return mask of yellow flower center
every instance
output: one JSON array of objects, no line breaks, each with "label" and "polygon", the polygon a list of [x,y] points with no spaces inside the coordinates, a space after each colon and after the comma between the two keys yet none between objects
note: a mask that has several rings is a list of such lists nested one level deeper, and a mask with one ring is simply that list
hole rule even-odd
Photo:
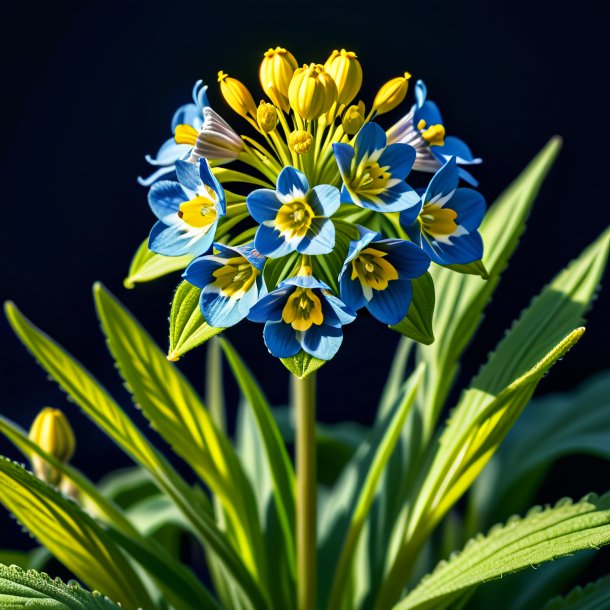
[{"label": "yellow flower center", "polygon": [[321,300],[311,289],[298,287],[288,299],[282,311],[282,319],[285,323],[290,324],[295,331],[307,331],[313,324],[320,325],[323,323],[323,316]]},{"label": "yellow flower center", "polygon": [[389,281],[398,279],[398,274],[396,269],[385,259],[388,253],[372,248],[365,248],[360,253],[352,262],[352,267],[351,280],[358,279],[363,288],[382,290],[386,289]]},{"label": "yellow flower center", "polygon": [[284,237],[291,239],[295,237],[301,237],[305,236],[311,225],[314,214],[313,210],[307,202],[302,200],[296,200],[286,204],[282,205],[277,214],[275,222],[276,227]]},{"label": "yellow flower center", "polygon": [[418,129],[421,133],[422,137],[427,141],[430,146],[444,146],[445,129],[442,124],[436,124],[426,127],[426,121],[422,119],[418,124]]},{"label": "yellow flower center", "polygon": [[227,297],[240,298],[251,288],[255,281],[259,271],[248,262],[244,257],[239,256],[228,259],[224,266],[213,272],[214,280],[213,285],[219,288],[222,295]]},{"label": "yellow flower center", "polygon": [[428,203],[424,205],[423,210],[419,218],[425,232],[433,236],[439,236],[452,235],[457,229],[457,225],[455,221],[457,214],[453,209],[441,207],[439,204],[432,204]]},{"label": "yellow flower center", "polygon": [[356,174],[352,181],[352,189],[357,193],[373,195],[379,195],[387,189],[387,185],[391,175],[388,171],[389,166],[385,166],[381,167],[376,161],[370,161],[360,164],[357,168]]},{"label": "yellow flower center", "polygon": [[201,228],[210,227],[217,219],[216,203],[209,197],[197,195],[194,199],[181,203],[179,207],[178,216],[185,222],[192,227],[197,228]]}]

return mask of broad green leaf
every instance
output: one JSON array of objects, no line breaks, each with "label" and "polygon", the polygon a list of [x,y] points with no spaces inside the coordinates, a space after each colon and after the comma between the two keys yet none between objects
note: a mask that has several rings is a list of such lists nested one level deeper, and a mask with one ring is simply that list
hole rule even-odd
[{"label": "broad green leaf", "polygon": [[345,606],[345,590],[357,543],[372,505],[379,482],[390,457],[397,443],[409,412],[414,402],[424,370],[424,365],[420,365],[411,377],[402,402],[396,410],[379,442],[372,446],[370,457],[363,465],[364,477],[358,494],[348,517],[349,523],[339,557],[329,603],[329,607],[337,609],[350,606]]},{"label": "broad green leaf", "polygon": [[268,403],[256,381],[242,360],[232,346],[224,339],[220,339],[220,343],[232,371],[248,406],[252,409],[262,441],[272,477],[275,503],[284,534],[287,556],[291,561],[294,557],[295,539],[295,479],[294,470]]},{"label": "broad green leaf", "polygon": [[171,304],[170,323],[170,344],[167,359],[171,361],[177,361],[187,352],[204,343],[224,329],[209,326],[204,319],[199,309],[199,301],[201,290],[187,282],[183,281],[178,285]]},{"label": "broad green leaf", "polygon": [[584,587],[577,587],[565,596],[556,598],[549,601],[543,608],[543,610],[607,610],[610,606],[610,574],[594,582],[588,584]]},{"label": "broad green leaf", "polygon": [[547,174],[552,166],[561,146],[560,138],[553,138],[521,174],[500,196],[487,212],[480,230],[484,244],[483,262],[488,274],[488,280],[484,281],[479,277],[457,273],[435,266],[431,271],[437,292],[442,298],[436,305],[433,325],[437,339],[431,347],[419,347],[419,356],[429,363],[426,382],[425,403],[422,407],[425,425],[425,434],[429,435],[450,389],[458,369],[460,356],[470,341],[481,321],[484,308],[489,302],[494,292],[523,231],[533,203]]},{"label": "broad green leaf", "polygon": [[74,582],[65,584],[58,579],[53,580],[45,574],[31,570],[25,571],[15,566],[0,565],[0,607],[9,610],[16,610],[20,608],[59,610],[121,610],[119,606],[100,593],[87,591]]},{"label": "broad green leaf", "polygon": [[495,527],[485,536],[480,536],[470,541],[460,553],[443,562],[397,605],[393,610],[443,610],[468,589],[490,580],[582,550],[610,544],[610,493],[600,497],[590,495],[575,503],[564,499],[552,507],[532,509],[525,518],[513,518],[504,525]]},{"label": "broad green leaf", "polygon": [[74,503],[65,499],[61,494],[42,482],[22,467],[4,458],[0,458],[0,502],[62,563],[73,573],[90,586],[101,591],[115,599],[127,608],[135,609],[152,605],[152,601],[142,583],[122,553],[106,533],[85,513]]},{"label": "broad green leaf", "polygon": [[148,237],[139,246],[132,260],[127,276],[124,281],[124,286],[129,289],[134,288],[136,283],[141,283],[150,281],[171,273],[184,269],[192,259],[193,257],[189,255],[174,257],[163,256],[155,253],[148,249]]},{"label": "broad green leaf", "polygon": [[542,478],[555,461],[563,456],[587,453],[610,461],[610,374],[604,373],[589,380],[574,392],[547,396],[533,401],[510,432],[506,440],[474,485],[471,500],[471,513],[478,516],[484,526],[492,519],[504,518],[528,505]]},{"label": "broad green leaf", "polygon": [[302,350],[294,356],[279,359],[287,370],[300,379],[303,379],[314,373],[328,361],[318,359]]},{"label": "broad green leaf", "polygon": [[265,263],[263,271],[263,278],[266,286],[269,291],[273,290],[285,279],[296,274],[300,266],[301,258],[298,252],[293,252],[285,256],[278,258],[269,258]]},{"label": "broad green leaf", "polygon": [[429,345],[435,341],[433,326],[433,316],[435,304],[435,290],[433,281],[430,273],[423,274],[423,276],[412,281],[413,293],[413,298],[406,317],[398,324],[391,326],[391,328],[405,336],[425,345]]},{"label": "broad green leaf", "polygon": [[111,352],[134,400],[152,425],[173,448],[197,473],[219,497],[234,529],[240,553],[252,572],[258,576],[266,569],[262,552],[262,537],[256,512],[252,510],[255,505],[253,493],[230,442],[214,423],[209,413],[187,380],[158,347],[130,313],[100,284],[96,284],[94,290],[96,309]]},{"label": "broad green leaf", "polygon": [[152,447],[126,414],[86,369],[50,338],[40,331],[20,313],[14,304],[8,302],[5,307],[7,317],[14,331],[38,362],[69,396],[120,447],[138,463],[147,469],[159,487],[171,497],[192,525],[198,538],[210,552],[215,554],[251,601],[254,608],[261,610],[266,609],[266,602],[256,583],[225,535],[216,524],[206,497],[193,491],[174,470],[166,459]]}]

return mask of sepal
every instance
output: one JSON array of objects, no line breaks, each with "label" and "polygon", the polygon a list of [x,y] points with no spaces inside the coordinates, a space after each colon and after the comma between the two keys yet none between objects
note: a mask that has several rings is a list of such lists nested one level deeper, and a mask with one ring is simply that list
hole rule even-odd
[{"label": "sepal", "polygon": [[300,379],[304,379],[316,371],[327,362],[327,361],[316,358],[302,350],[295,355],[287,358],[280,358],[281,361],[285,368]]},{"label": "sepal", "polygon": [[435,303],[435,294],[434,283],[429,272],[412,281],[413,294],[412,301],[406,316],[401,322],[395,325],[391,326],[392,329],[417,342],[426,345],[432,344],[435,340],[433,328],[433,318]]}]

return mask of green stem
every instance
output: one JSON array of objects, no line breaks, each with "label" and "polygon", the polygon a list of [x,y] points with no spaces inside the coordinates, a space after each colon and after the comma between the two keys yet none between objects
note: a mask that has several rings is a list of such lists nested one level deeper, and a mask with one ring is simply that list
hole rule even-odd
[{"label": "green stem", "polygon": [[296,440],[297,500],[296,518],[297,526],[297,588],[298,610],[313,610],[317,605],[316,576],[316,541],[317,537],[316,526],[316,444],[315,433],[316,411],[316,374],[313,373],[303,379],[292,375],[292,401],[295,414]]}]

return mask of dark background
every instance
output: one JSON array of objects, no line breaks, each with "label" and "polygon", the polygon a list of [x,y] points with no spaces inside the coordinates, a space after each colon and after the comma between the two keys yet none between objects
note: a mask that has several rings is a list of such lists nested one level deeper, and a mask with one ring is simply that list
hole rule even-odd
[{"label": "dark background", "polygon": [[[91,284],[100,279],[129,307],[164,347],[167,341],[167,315],[176,276],[127,291],[122,285],[132,255],[154,221],[136,177],[151,172],[143,159],[169,137],[170,117],[179,104],[189,102],[192,83],[200,77],[209,83],[212,106],[229,115],[214,82],[220,68],[248,83],[258,98],[257,69],[263,51],[278,44],[289,47],[300,62],[323,61],[335,47],[356,50],[365,73],[364,99],[369,102],[380,84],[405,70],[426,81],[432,98],[440,104],[450,133],[463,137],[486,163],[475,170],[482,192],[490,203],[554,133],[564,136],[565,147],[538,200],[519,250],[514,256],[473,346],[467,351],[460,381],[466,383],[515,317],[546,282],[610,223],[608,47],[609,3],[583,0],[569,10],[550,2],[416,1],[364,3],[282,2],[263,1],[242,6],[231,2],[69,2],[4,6],[0,36],[2,75],[1,113],[2,297],[16,301],[23,311],[92,370],[131,413],[135,413],[114,370],[93,311]],[[371,422],[398,336],[363,315],[347,332],[340,355],[320,372],[320,420]],[[96,479],[127,461],[48,381],[2,320],[0,326],[2,353],[1,413],[27,426],[41,406],[64,407],[78,431],[79,444],[74,463]],[[610,365],[610,290],[604,289],[589,317],[589,330],[577,348],[541,384],[539,393],[565,390]],[[243,323],[228,333],[276,405],[287,400],[287,377],[281,364],[268,355],[261,338],[262,325]],[[541,493],[540,502],[608,489],[609,466],[591,459],[563,461]],[[0,515],[0,547],[31,544],[5,514]],[[180,365],[200,389],[203,382],[203,349],[189,354]],[[0,452],[17,457],[13,449],[0,442]]]}]

